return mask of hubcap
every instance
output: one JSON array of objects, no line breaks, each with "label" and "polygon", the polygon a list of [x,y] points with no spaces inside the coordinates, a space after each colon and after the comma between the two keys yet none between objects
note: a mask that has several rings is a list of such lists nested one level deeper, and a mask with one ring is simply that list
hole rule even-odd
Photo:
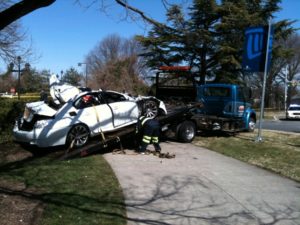
[{"label": "hubcap", "polygon": [[155,117],[158,113],[158,109],[157,104],[153,101],[148,101],[146,102],[145,103],[145,116],[150,117]]},{"label": "hubcap", "polygon": [[186,137],[189,141],[190,140],[194,138],[195,131],[194,133],[194,129],[191,125],[189,128],[188,126],[185,132]]},{"label": "hubcap", "polygon": [[72,144],[77,147],[83,146],[86,142],[87,142],[89,133],[88,132],[85,126],[81,125],[78,125],[73,128],[72,129],[69,134],[69,139]]},{"label": "hubcap", "polygon": [[256,123],[252,120],[249,122],[249,130],[254,130],[255,128]]}]

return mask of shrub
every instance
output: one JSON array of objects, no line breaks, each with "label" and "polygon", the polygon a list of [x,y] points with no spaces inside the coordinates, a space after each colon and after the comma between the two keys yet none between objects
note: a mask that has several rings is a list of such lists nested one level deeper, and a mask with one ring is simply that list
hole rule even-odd
[{"label": "shrub", "polygon": [[11,132],[12,129],[16,118],[22,114],[24,110],[24,108],[26,101],[22,100],[12,99],[0,98],[0,134],[3,133]]}]

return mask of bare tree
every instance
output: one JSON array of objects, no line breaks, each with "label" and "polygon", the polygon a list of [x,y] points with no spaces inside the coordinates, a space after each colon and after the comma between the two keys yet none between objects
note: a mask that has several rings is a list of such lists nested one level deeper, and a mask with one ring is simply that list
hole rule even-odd
[{"label": "bare tree", "polygon": [[14,77],[13,78],[12,73],[4,73],[6,74],[1,74],[0,79],[0,92],[9,92],[11,87],[13,87],[15,84],[16,83]]},{"label": "bare tree", "polygon": [[[289,81],[295,81],[300,78],[300,38],[299,34],[295,33],[286,39],[282,39],[277,41],[274,46],[275,51],[279,46],[281,47],[280,52],[281,50],[282,57],[276,57],[272,61],[272,65],[267,77],[266,84],[266,96],[265,103],[266,107],[273,107],[282,108],[284,107],[285,93],[285,85],[287,85],[287,105],[289,104],[291,97],[297,93],[297,86],[293,86],[293,82]],[[260,98],[263,80],[263,73],[254,73],[256,74],[246,75],[243,79],[247,79],[247,84],[257,90],[255,98]],[[287,84],[285,83],[287,78]]]},{"label": "bare tree", "polygon": [[21,56],[22,58],[27,57],[32,54],[31,49],[31,44],[27,45],[29,46],[24,45],[24,41],[26,40],[26,33],[22,31],[21,25],[18,22],[14,22],[0,31],[0,58],[4,61],[8,63],[14,61],[16,56]]},{"label": "bare tree", "polygon": [[[165,24],[158,21],[154,19],[148,14],[140,9],[131,4],[134,1],[126,0],[116,0],[112,1],[104,0],[75,0],[75,3],[81,6],[88,8],[92,7],[96,7],[101,11],[109,15],[111,15],[110,10],[116,6],[120,7],[120,5],[122,10],[123,8],[123,13],[121,13],[119,19],[123,20],[138,21],[142,20],[147,23],[159,27],[164,28],[168,27]],[[171,5],[168,0],[161,0],[162,6],[164,6],[166,9],[172,6]],[[185,2],[188,0],[177,0],[177,2]]]},{"label": "bare tree", "polygon": [[88,85],[92,88],[112,89],[116,90],[121,91],[125,90],[132,93],[138,93],[137,87],[143,83],[139,78],[139,75],[143,67],[139,60],[138,53],[139,55],[140,48],[137,42],[133,39],[124,39],[117,35],[113,34],[108,36],[101,41],[94,49],[92,49],[86,58],[87,66],[88,64],[89,72],[88,70],[90,76]]},{"label": "bare tree", "polygon": [[[56,2],[56,0],[24,0],[20,1],[8,0],[0,0],[0,29],[1,33],[0,42],[0,57],[5,60],[10,61],[17,55],[16,49],[21,49],[20,43],[25,37],[25,33],[20,32],[20,25],[17,20],[33,11],[43,7],[46,7]],[[146,22],[162,28],[166,28],[166,25],[157,21],[153,19],[141,10],[129,4],[129,0],[116,0],[112,1],[104,0],[73,0],[74,4],[78,4],[85,7],[91,7],[93,6],[99,8],[103,12],[109,14],[109,6],[110,8],[113,2],[115,6],[121,6],[121,9],[123,9],[123,19],[134,21],[141,19]],[[167,0],[161,0],[162,3],[166,8],[170,6]],[[24,55],[29,53],[24,49],[22,49]],[[19,51],[18,55],[22,54]],[[181,0],[184,2],[185,0]]]},{"label": "bare tree", "polygon": [[[27,58],[27,59],[33,56],[31,42],[28,38],[26,33],[23,29],[21,25],[20,21],[16,21],[12,23],[11,23],[5,27],[1,30],[0,31],[0,57],[4,62],[8,63],[12,62],[16,60],[16,56],[20,56],[24,59]],[[13,5],[13,1],[4,0],[0,0],[0,10],[8,8],[12,3]]]},{"label": "bare tree", "polygon": [[[49,6],[57,1],[55,0],[24,0],[16,2],[17,1],[8,1],[6,2],[10,2],[10,5],[0,12],[0,30],[4,29],[5,27],[24,16],[40,8]],[[133,20],[140,19],[140,18],[147,22],[159,27],[166,28],[165,24],[159,22],[155,20],[145,12],[130,4],[129,5],[129,0],[114,0],[113,2],[125,9],[124,18]],[[86,7],[90,7],[96,5],[96,7],[104,11],[111,6],[112,1],[104,0],[74,0],[74,3],[85,6]],[[161,0],[162,4],[166,9],[172,5],[166,0]],[[181,0],[182,2],[186,2],[188,0]]]},{"label": "bare tree", "polygon": [[282,46],[283,45],[289,50],[289,54],[286,58],[286,59],[282,68],[278,74],[278,78],[279,82],[285,84],[285,76],[286,78],[289,83],[288,87],[287,104],[289,104],[291,99],[291,96],[296,94],[297,92],[297,86],[292,84],[294,83],[290,81],[296,81],[296,80],[300,81],[300,35],[296,33],[295,33],[289,37],[286,41],[282,42]]}]

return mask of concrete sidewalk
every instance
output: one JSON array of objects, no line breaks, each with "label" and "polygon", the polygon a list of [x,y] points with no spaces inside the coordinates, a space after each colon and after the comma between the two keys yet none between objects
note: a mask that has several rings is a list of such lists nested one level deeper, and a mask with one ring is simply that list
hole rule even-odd
[{"label": "concrete sidewalk", "polygon": [[104,156],[115,172],[124,191],[127,209],[128,224],[148,224],[193,225],[210,224],[227,225],[261,224],[284,225],[300,225],[300,184],[272,173],[211,151],[189,144],[171,143],[162,143],[163,152],[175,153],[176,157],[172,159],[162,159],[152,155],[125,155],[108,153]]}]

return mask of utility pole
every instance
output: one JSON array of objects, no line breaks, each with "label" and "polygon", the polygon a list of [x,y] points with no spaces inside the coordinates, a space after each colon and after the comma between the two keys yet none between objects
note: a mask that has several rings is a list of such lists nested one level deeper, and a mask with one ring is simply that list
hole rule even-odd
[{"label": "utility pole", "polygon": [[287,97],[288,83],[288,76],[287,78],[288,74],[288,70],[286,65],[285,72],[285,90],[284,103],[285,115],[287,111]]},{"label": "utility pole", "polygon": [[87,87],[87,65],[89,64],[85,63],[80,63],[82,62],[78,63],[78,67],[79,66],[85,65],[85,87]]},{"label": "utility pole", "polygon": [[19,55],[17,58],[17,70],[13,69],[14,67],[14,63],[10,63],[9,68],[10,71],[13,72],[18,72],[18,84],[17,86],[18,100],[20,100],[20,96],[21,84],[20,79],[21,81],[21,73],[27,71],[31,70],[30,69],[30,65],[29,63],[25,63],[25,65],[24,69],[21,69],[21,58]]}]

